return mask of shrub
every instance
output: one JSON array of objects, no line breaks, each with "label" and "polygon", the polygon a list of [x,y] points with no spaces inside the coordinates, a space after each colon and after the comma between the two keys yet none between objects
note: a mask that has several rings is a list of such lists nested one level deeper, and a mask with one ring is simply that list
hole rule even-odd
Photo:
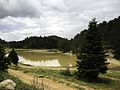
[{"label": "shrub", "polygon": [[0,70],[3,70],[4,71],[9,68],[10,63],[11,64],[9,59],[4,55],[6,55],[5,50],[5,49],[1,44],[0,47]]},{"label": "shrub", "polygon": [[31,82],[31,85],[36,88],[40,90],[50,90],[49,86],[45,84],[44,83],[43,78],[41,82],[39,82],[39,78],[36,77],[35,76]]},{"label": "shrub", "polygon": [[65,76],[71,76],[71,73],[69,68],[68,66],[65,70],[61,70],[60,73],[61,74]]},{"label": "shrub", "polygon": [[13,48],[11,52],[10,52],[8,56],[11,61],[14,65],[17,65],[18,63],[19,58],[18,57],[16,52]]}]

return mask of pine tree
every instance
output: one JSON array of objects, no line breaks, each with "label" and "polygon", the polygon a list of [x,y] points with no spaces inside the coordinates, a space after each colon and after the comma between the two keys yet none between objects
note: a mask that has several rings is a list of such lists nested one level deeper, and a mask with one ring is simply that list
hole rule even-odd
[{"label": "pine tree", "polygon": [[66,39],[64,39],[60,41],[58,45],[58,49],[64,53],[69,52],[71,48],[70,45],[70,41]]},{"label": "pine tree", "polygon": [[4,55],[6,55],[5,50],[5,49],[0,43],[0,70],[6,71],[4,70],[8,69],[8,68],[10,64],[10,60]]},{"label": "pine tree", "polygon": [[86,34],[84,42],[81,46],[77,55],[78,60],[77,63],[78,69],[77,67],[78,71],[77,74],[79,79],[80,78],[81,78],[89,80],[97,80],[98,78],[99,73],[103,73],[102,74],[106,73],[107,68],[108,70],[107,65],[108,63],[105,62],[108,61],[104,58],[106,57],[105,52],[102,46],[101,41],[100,34],[98,32],[97,23],[94,18],[89,24],[87,33]]},{"label": "pine tree", "polygon": [[19,59],[15,50],[13,48],[12,50],[9,54],[8,56],[11,61],[11,63],[15,64],[16,66],[18,63]]}]

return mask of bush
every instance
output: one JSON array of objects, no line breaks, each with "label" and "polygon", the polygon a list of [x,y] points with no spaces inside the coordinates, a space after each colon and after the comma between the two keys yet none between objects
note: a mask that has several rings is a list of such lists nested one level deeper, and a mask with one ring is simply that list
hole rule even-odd
[{"label": "bush", "polygon": [[3,70],[4,71],[9,68],[10,63],[11,64],[9,59],[4,55],[6,55],[5,50],[5,49],[0,43],[0,70]]},{"label": "bush", "polygon": [[60,73],[61,74],[65,76],[71,76],[71,73],[69,67],[67,67],[66,70],[61,70]]},{"label": "bush", "polygon": [[45,84],[44,83],[43,78],[41,82],[39,82],[39,78],[36,77],[35,76],[31,82],[31,85],[36,88],[40,90],[50,90],[49,86]]},{"label": "bush", "polygon": [[14,63],[12,64],[17,65],[19,60],[19,59],[15,50],[13,48],[12,51],[11,50],[8,56],[11,61],[11,63]]}]

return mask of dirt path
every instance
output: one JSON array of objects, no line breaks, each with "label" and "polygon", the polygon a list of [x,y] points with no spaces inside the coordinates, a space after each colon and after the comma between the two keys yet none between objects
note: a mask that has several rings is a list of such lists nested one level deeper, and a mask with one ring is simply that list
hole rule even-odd
[{"label": "dirt path", "polygon": [[[60,83],[55,82],[55,81],[44,78],[37,78],[37,82],[35,83],[41,83],[43,80],[44,85],[49,86],[47,87],[51,89],[49,90],[77,90],[73,88],[72,88]],[[10,69],[8,71],[10,75],[17,77],[25,83],[30,84],[31,84],[31,82],[35,77],[34,76],[27,73],[23,73],[22,71],[18,71]]]}]

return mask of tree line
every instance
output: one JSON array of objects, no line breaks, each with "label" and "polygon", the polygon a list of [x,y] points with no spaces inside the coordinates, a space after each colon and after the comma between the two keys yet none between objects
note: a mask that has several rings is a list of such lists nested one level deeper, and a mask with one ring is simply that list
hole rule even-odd
[{"label": "tree line", "polygon": [[63,38],[56,36],[40,37],[42,36],[39,37],[35,36],[31,36],[33,37],[26,38],[22,41],[14,41],[8,42],[8,46],[11,48],[17,48],[32,49],[57,49],[63,52],[69,52],[71,47],[70,44],[70,40],[69,40],[65,38]]}]

